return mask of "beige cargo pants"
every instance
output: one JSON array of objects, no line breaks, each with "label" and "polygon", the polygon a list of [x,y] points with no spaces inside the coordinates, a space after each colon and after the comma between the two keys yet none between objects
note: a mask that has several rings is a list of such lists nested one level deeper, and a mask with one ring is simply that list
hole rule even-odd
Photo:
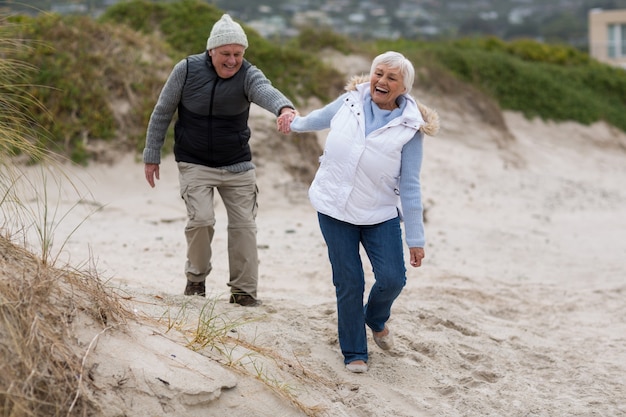
[{"label": "beige cargo pants", "polygon": [[231,288],[231,293],[245,293],[257,299],[258,264],[256,216],[257,212],[257,190],[255,170],[235,173],[223,169],[213,168],[195,164],[178,162],[180,193],[186,205],[188,220],[185,230],[187,245],[187,260],[185,266],[185,275],[189,281],[198,282],[204,281],[212,269],[211,259],[212,255],[211,245],[215,229],[214,190],[217,189],[226,209],[228,221],[228,256],[230,276],[228,284]]}]

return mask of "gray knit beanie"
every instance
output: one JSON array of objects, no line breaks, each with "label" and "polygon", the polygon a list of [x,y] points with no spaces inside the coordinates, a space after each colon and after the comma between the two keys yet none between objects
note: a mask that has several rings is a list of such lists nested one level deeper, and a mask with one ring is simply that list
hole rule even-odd
[{"label": "gray knit beanie", "polygon": [[207,50],[209,50],[221,46],[231,44],[236,44],[244,46],[244,48],[248,48],[248,42],[247,37],[242,27],[238,23],[234,22],[228,14],[224,14],[214,25],[210,33],[210,35],[207,41]]}]

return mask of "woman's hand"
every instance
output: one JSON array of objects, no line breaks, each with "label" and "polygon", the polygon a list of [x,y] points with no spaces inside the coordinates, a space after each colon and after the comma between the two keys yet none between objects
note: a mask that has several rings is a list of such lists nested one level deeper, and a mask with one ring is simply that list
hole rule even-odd
[{"label": "woman's hand", "polygon": [[421,266],[422,260],[425,256],[424,249],[422,248],[413,247],[408,249],[410,249],[410,262],[411,266],[416,267],[417,267]]}]

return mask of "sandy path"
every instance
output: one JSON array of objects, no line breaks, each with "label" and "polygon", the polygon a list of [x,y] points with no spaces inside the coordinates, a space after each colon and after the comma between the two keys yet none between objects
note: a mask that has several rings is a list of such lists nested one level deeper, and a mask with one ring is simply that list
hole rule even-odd
[{"label": "sandy path", "polygon": [[[260,202],[258,243],[261,275],[259,293],[265,305],[256,311],[257,320],[239,328],[238,335],[276,353],[278,360],[265,365],[292,384],[301,403],[326,411],[317,415],[344,416],[626,416],[626,263],[626,173],[624,136],[602,125],[589,127],[528,121],[513,113],[505,116],[516,141],[504,148],[497,146],[494,132],[477,123],[443,113],[444,127],[439,138],[427,140],[423,175],[428,241],[424,268],[408,270],[408,286],[396,303],[390,324],[397,336],[397,348],[386,354],[371,344],[371,370],[359,377],[344,372],[336,338],[334,296],[325,249],[305,189],[290,181],[278,161],[267,161],[259,171]],[[152,191],[143,180],[142,166],[126,156],[113,166],[94,166],[74,171],[91,193],[56,230],[60,236],[68,232],[89,213],[100,206],[70,237],[59,258],[84,266],[90,256],[101,277],[138,298],[158,296],[173,303],[182,303],[185,209],[179,198],[175,165],[170,157],[162,163],[160,184]],[[226,410],[233,415],[278,415],[270,395],[240,375],[238,388],[224,392],[220,400],[211,404],[212,410]],[[227,267],[224,214],[219,213],[215,245],[214,271],[209,284],[213,294],[224,300],[220,308],[236,312],[225,302]],[[313,377],[306,382],[292,370],[280,368],[291,361],[304,366]],[[60,210],[71,208],[76,200],[69,192],[59,204]],[[280,415],[299,415],[288,407]],[[197,408],[186,415],[204,415]]]}]

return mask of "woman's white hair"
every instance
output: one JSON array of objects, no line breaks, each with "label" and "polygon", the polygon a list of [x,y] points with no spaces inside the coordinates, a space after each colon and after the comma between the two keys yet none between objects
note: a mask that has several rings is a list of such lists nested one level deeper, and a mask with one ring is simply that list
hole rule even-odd
[{"label": "woman's white hair", "polygon": [[403,78],[403,84],[405,88],[404,93],[408,93],[412,90],[415,75],[415,71],[413,65],[405,56],[400,53],[392,51],[389,51],[377,56],[372,63],[370,73],[370,78],[374,73],[377,66],[381,64],[385,65],[390,68],[398,69]]}]

